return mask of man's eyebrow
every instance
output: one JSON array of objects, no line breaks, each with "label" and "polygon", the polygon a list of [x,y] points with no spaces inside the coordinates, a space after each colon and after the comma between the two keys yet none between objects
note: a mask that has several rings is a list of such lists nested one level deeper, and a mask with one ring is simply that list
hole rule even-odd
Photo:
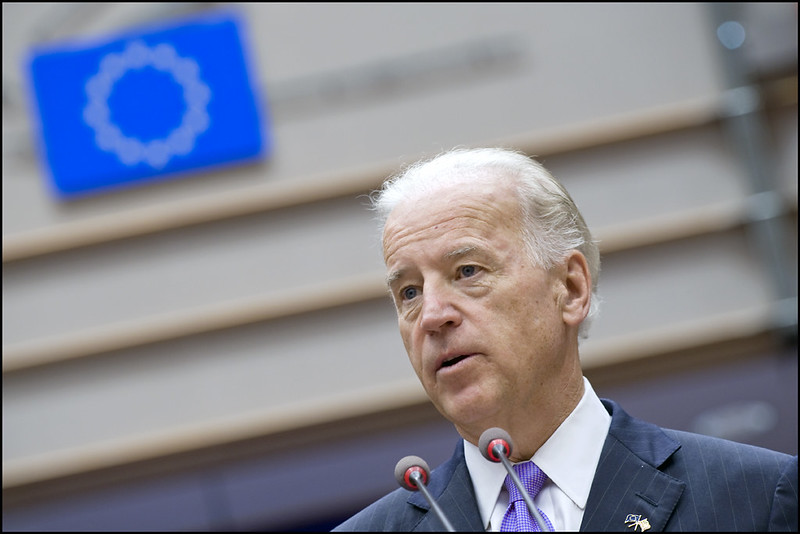
[{"label": "man's eyebrow", "polygon": [[467,245],[446,253],[444,256],[445,259],[455,259],[463,257],[477,251],[479,249],[475,246],[471,245]]},{"label": "man's eyebrow", "polygon": [[403,271],[401,270],[396,270],[389,274],[386,278],[386,282],[387,286],[391,287],[395,282],[403,276]]}]

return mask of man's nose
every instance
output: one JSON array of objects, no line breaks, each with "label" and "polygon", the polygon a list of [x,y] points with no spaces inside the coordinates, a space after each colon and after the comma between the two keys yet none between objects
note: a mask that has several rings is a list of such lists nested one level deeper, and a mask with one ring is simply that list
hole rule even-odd
[{"label": "man's nose", "polygon": [[429,287],[423,290],[423,299],[420,325],[425,331],[433,333],[438,332],[445,328],[459,325],[461,321],[461,313],[453,301],[452,296],[446,289]]}]

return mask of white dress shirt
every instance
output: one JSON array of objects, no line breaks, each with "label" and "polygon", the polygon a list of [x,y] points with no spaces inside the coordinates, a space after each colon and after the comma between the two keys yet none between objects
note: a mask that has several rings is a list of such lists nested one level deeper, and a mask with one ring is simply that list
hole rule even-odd
[{"label": "white dress shirt", "polygon": [[[549,477],[533,503],[547,516],[557,531],[579,531],[594,476],[611,421],[610,416],[584,376],[584,395],[574,410],[530,459]],[[473,484],[482,521],[487,531],[499,531],[508,503],[508,491],[503,487],[507,472],[502,464],[486,460],[475,445],[464,440],[465,459]]]}]

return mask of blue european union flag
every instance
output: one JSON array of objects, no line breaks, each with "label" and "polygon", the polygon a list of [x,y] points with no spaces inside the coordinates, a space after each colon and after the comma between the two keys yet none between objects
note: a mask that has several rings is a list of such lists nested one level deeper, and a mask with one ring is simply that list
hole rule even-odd
[{"label": "blue european union flag", "polygon": [[66,198],[115,187],[160,179],[179,173],[266,156],[270,148],[268,132],[262,131],[261,103],[254,92],[253,79],[240,23],[234,13],[226,11],[205,14],[154,27],[121,33],[109,38],[43,47],[34,51],[30,60],[30,78],[38,114],[42,153],[57,195]]}]

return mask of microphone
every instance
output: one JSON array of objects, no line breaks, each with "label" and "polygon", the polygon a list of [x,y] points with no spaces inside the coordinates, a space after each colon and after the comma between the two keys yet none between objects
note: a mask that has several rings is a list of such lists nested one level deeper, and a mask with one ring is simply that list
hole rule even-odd
[{"label": "microphone", "polygon": [[509,434],[502,429],[495,427],[483,432],[479,440],[478,446],[480,451],[485,458],[495,463],[502,463],[516,487],[517,487],[524,499],[528,509],[539,526],[541,532],[550,531],[550,530],[543,518],[524,487],[517,474],[513,469],[508,458],[512,452],[513,443]]},{"label": "microphone", "polygon": [[426,487],[427,482],[430,476],[430,471],[427,463],[421,458],[417,456],[406,456],[397,463],[395,469],[395,477],[401,487],[413,491],[421,491],[448,532],[455,532],[455,530],[438,505],[435,501]]}]

